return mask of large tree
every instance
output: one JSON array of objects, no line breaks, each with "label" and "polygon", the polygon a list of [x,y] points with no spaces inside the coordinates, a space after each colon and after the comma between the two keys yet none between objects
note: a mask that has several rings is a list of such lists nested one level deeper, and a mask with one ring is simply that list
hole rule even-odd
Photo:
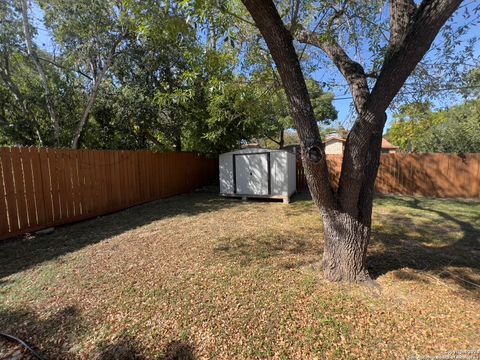
[{"label": "large tree", "polygon": [[[366,15],[360,12],[374,2],[361,2],[335,1],[328,5],[333,9],[329,18],[321,17],[317,26],[299,29],[298,22],[300,11],[295,11],[289,20],[290,24],[285,24],[274,2],[270,0],[242,0],[252,17],[266,43],[280,75],[290,106],[290,110],[300,137],[303,163],[310,191],[323,219],[325,244],[323,262],[325,277],[332,281],[364,281],[370,279],[366,262],[367,248],[370,238],[374,185],[380,160],[382,134],[386,119],[386,110],[431,46],[437,34],[461,3],[461,0],[424,0],[418,5],[412,0],[390,0],[389,13],[390,20],[388,40],[382,56],[376,60],[375,73],[367,74],[363,66],[349,56],[338,40],[334,24],[353,23],[351,19],[342,19],[349,7],[357,7],[360,17]],[[328,180],[328,171],[324,148],[319,132],[298,55],[294,45],[294,37],[300,42],[314,46],[326,54],[347,81],[354,101],[357,118],[347,138],[338,189],[333,189]],[[376,78],[373,86],[369,86],[368,75]],[[360,42],[359,35],[354,41]]]}]

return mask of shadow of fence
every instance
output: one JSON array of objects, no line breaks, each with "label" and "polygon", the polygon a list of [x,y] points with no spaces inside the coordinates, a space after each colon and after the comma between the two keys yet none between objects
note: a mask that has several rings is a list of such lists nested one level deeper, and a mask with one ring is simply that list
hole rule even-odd
[{"label": "shadow of fence", "polygon": [[0,279],[14,273],[22,271],[45,261],[51,260],[63,255],[80,249],[86,246],[100,242],[111,237],[162,219],[181,215],[186,216],[192,216],[200,213],[216,211],[226,207],[236,206],[236,203],[205,192],[198,192],[193,194],[176,196],[171,198],[152,202],[113,214],[82,222],[66,227],[60,227],[52,234],[41,236],[34,236],[0,241]]}]

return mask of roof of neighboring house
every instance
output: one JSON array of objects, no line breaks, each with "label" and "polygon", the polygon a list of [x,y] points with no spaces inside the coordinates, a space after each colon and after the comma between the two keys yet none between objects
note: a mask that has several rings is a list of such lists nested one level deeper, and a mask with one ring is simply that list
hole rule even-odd
[{"label": "roof of neighboring house", "polygon": [[382,138],[382,142],[381,147],[383,149],[398,149],[399,147],[392,144],[384,138]]},{"label": "roof of neighboring house", "polygon": [[241,149],[256,148],[261,148],[259,144],[257,143],[246,143],[248,144],[243,144],[241,145]]},{"label": "roof of neighboring house", "polygon": [[339,141],[344,142],[347,140],[339,136],[329,136],[322,142],[326,143],[332,141]]},{"label": "roof of neighboring house", "polygon": [[[381,147],[383,149],[398,149],[399,147],[392,144],[384,138],[382,138],[382,142]],[[324,142],[325,143],[332,141],[339,141],[344,142],[347,140],[337,135],[333,135],[331,136],[327,136],[327,137]]]}]

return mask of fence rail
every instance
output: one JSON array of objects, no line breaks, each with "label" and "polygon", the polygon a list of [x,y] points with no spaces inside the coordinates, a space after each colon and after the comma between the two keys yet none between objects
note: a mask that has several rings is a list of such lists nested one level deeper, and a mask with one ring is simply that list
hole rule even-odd
[{"label": "fence rail", "polygon": [[116,211],[153,200],[187,192],[216,181],[218,176],[218,161],[193,153],[157,153],[146,151],[110,151],[4,147],[0,151],[0,239],[97,216]]},{"label": "fence rail", "polygon": [[[480,198],[480,154],[466,154],[462,155],[446,154],[406,154],[397,153],[393,154],[382,154],[381,161],[375,186],[376,191],[380,193],[404,195],[453,198]],[[331,182],[334,187],[338,186],[342,160],[342,155],[327,155],[327,162],[330,172]],[[307,189],[307,184],[301,161],[297,159],[297,188],[301,190]]]}]

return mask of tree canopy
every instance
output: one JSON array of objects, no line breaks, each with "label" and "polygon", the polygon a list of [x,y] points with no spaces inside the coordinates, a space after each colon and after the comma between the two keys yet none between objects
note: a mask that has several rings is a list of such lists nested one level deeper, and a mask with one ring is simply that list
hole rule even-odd
[{"label": "tree canopy", "polygon": [[399,112],[395,117],[395,121],[388,130],[387,137],[404,151],[411,152],[433,152],[456,153],[476,153],[480,152],[480,100],[471,100],[463,104],[454,106],[448,109],[436,111],[431,110],[429,103],[415,103],[403,106]]},{"label": "tree canopy", "polygon": [[[0,141],[5,145],[65,146],[110,149],[131,149],[184,150],[221,152],[235,148],[253,139],[275,139],[273,146],[280,146],[284,131],[293,127],[286,99],[270,59],[263,59],[261,64],[251,56],[250,60],[258,68],[248,74],[239,70],[239,51],[235,46],[234,33],[225,17],[217,16],[215,11],[196,8],[194,13],[187,2],[165,2],[154,0],[145,2],[72,0],[62,1],[39,0],[29,3],[25,0],[8,0],[0,6],[1,16],[7,20],[1,23],[0,54],[0,96],[2,103]],[[336,118],[336,111],[332,104],[333,95],[324,92],[320,84],[312,79],[310,85],[318,121],[330,122]],[[37,45],[37,26],[43,26],[52,37],[52,43],[45,47]],[[42,25],[33,20],[39,11],[44,17]]]}]

